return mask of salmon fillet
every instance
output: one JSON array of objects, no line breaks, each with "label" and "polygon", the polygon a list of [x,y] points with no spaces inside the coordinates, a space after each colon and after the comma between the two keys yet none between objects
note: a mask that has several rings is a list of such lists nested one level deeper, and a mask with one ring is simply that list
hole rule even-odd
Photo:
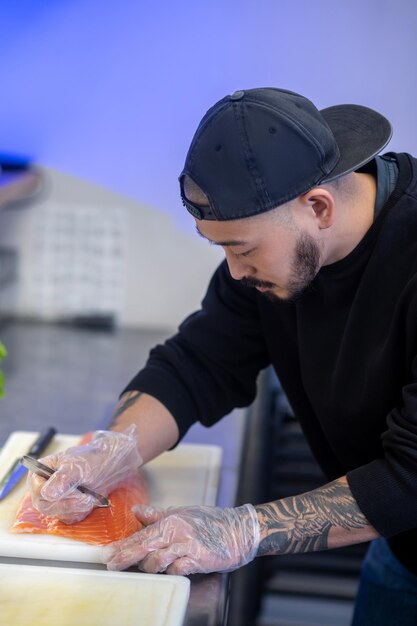
[{"label": "salmon fillet", "polygon": [[[68,525],[54,517],[43,515],[34,508],[30,492],[25,495],[17,511],[15,520],[10,530],[14,533],[48,534],[58,536],[66,537],[74,540],[97,545],[106,545],[110,543],[127,537],[141,529],[142,525],[131,511],[132,506],[139,503],[148,504],[148,489],[143,470],[139,470],[122,481],[109,495],[110,507],[106,508],[95,508],[84,520]],[[82,442],[86,443],[87,437],[83,437]]]}]

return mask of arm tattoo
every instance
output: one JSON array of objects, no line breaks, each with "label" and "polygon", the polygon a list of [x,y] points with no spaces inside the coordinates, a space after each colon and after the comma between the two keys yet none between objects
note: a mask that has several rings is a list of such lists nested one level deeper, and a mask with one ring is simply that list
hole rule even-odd
[{"label": "arm tattoo", "polygon": [[122,395],[120,399],[110,420],[108,427],[110,429],[114,426],[117,421],[118,417],[127,409],[135,403],[138,398],[142,395],[140,391],[128,391]]},{"label": "arm tattoo", "polygon": [[[195,506],[197,507],[190,507],[187,511],[187,520],[193,528],[195,532],[197,540],[209,551],[224,559],[229,558],[233,549],[240,540],[242,544],[250,543],[250,539],[253,535],[253,520],[245,510],[245,506],[234,509],[226,509]],[[234,536],[234,540],[230,539]]]},{"label": "arm tattoo", "polygon": [[264,537],[261,541],[258,552],[258,556],[269,554],[286,554],[324,550],[329,548],[329,534],[332,528],[338,527],[347,530],[360,529],[370,525],[358,507],[347,484],[339,479],[317,489],[297,496],[290,497],[271,503],[259,505],[255,507],[257,511]]}]

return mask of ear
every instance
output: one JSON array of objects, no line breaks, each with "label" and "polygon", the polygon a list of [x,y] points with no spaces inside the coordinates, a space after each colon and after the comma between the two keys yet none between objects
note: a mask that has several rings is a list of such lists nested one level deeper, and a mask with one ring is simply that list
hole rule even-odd
[{"label": "ear", "polygon": [[325,229],[333,225],[334,219],[335,202],[331,193],[326,189],[322,187],[315,187],[303,195],[302,198],[303,203],[313,210],[320,229]]}]

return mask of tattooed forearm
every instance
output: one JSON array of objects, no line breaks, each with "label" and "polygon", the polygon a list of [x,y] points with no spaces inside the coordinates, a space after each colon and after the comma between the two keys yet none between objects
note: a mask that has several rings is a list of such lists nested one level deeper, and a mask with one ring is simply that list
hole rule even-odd
[{"label": "tattooed forearm", "polygon": [[139,451],[144,463],[149,461],[173,446],[178,441],[179,431],[176,421],[167,408],[158,400],[147,393],[136,390],[126,392],[122,395],[109,424],[108,428],[117,431],[123,431],[135,425],[135,434],[137,438]]},{"label": "tattooed forearm", "polygon": [[270,503],[256,506],[261,528],[261,539],[258,556],[269,554],[284,554],[324,550],[340,546],[369,540],[378,536],[375,530],[368,522],[358,507],[345,478],[341,478],[316,490]]},{"label": "tattooed forearm", "polygon": [[141,396],[141,392],[137,391],[128,391],[122,395],[119,401],[111,418],[108,428],[114,427],[120,415],[127,409],[135,403],[137,399]]}]

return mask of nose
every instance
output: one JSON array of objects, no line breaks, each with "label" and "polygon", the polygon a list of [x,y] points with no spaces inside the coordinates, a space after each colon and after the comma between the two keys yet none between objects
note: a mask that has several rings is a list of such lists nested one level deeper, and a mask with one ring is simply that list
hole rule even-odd
[{"label": "nose", "polygon": [[240,280],[245,277],[249,276],[253,274],[255,270],[246,262],[244,258],[236,256],[232,251],[225,250],[226,259],[229,269],[232,278],[236,280]]}]

